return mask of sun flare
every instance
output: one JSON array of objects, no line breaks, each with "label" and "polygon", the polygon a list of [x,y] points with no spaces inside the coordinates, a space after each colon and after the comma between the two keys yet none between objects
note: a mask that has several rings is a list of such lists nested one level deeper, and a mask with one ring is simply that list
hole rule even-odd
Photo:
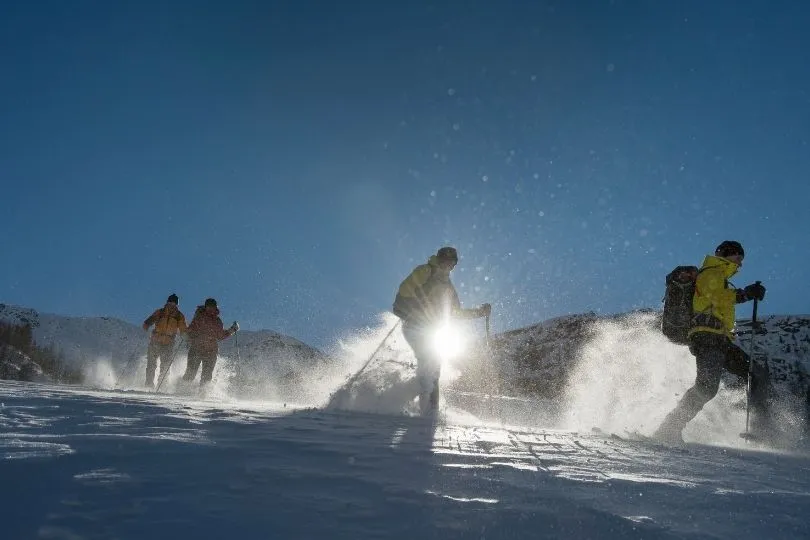
[{"label": "sun flare", "polygon": [[464,341],[462,336],[458,329],[449,324],[445,324],[436,330],[433,339],[433,347],[443,361],[455,359],[462,351],[464,347]]}]

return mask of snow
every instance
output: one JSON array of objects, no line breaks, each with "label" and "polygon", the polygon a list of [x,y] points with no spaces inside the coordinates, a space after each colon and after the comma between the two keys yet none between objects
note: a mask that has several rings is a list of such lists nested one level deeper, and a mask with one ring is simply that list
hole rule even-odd
[{"label": "snow", "polygon": [[[561,411],[567,418],[562,425],[567,428],[578,429],[596,426],[608,430],[631,429],[650,434],[694,381],[695,361],[687,347],[670,343],[660,332],[660,312],[651,309],[615,315],[579,314],[552,319],[537,325],[500,334],[493,338],[494,358],[504,385],[500,390],[517,395],[540,395],[566,402]],[[806,420],[807,397],[810,390],[810,315],[769,315],[760,319],[754,342],[756,360],[767,365],[774,388],[775,411],[781,425],[793,431]],[[684,435],[690,441],[709,443],[738,444],[738,427],[745,416],[744,380],[726,374],[720,393],[688,427]],[[751,351],[751,319],[740,318],[737,322],[737,343],[746,353]]]},{"label": "snow", "polygon": [[[235,382],[239,364],[221,357],[207,396],[147,393],[138,388],[142,364],[133,377],[104,375],[115,367],[94,357],[84,359],[94,388],[0,381],[0,476],[4,481],[2,538],[442,538],[810,538],[805,515],[810,508],[810,470],[804,433],[805,411],[780,407],[780,425],[792,424],[793,439],[775,449],[739,438],[744,425],[744,388],[725,380],[720,392],[684,431],[685,445],[672,447],[610,435],[650,432],[692,383],[695,362],[686,348],[670,344],[655,329],[655,312],[608,317],[591,314],[562,318],[493,338],[495,350],[482,343],[481,328],[469,322],[465,353],[445,366],[442,375],[442,406],[437,422],[416,416],[413,358],[391,314],[382,314],[379,325],[342,340],[327,354],[308,355],[306,345],[277,338],[242,346],[241,357],[260,384],[250,392]],[[768,354],[774,380],[795,393],[807,359],[808,317],[772,317],[756,340],[756,352]],[[558,391],[544,398],[502,394],[512,377],[551,379]],[[174,392],[186,358],[179,354],[163,391]],[[296,369],[297,377],[279,380],[281,365]],[[741,320],[741,345],[747,346],[746,322]],[[102,324],[72,319],[61,326]],[[375,358],[358,377],[353,377],[376,350]],[[79,332],[62,339],[84,340]]]},{"label": "snow", "polygon": [[446,409],[436,422],[417,417],[338,411],[230,399],[206,400],[166,395],[0,382],[0,473],[6,487],[1,496],[4,538],[198,538],[635,538],[808,538],[810,527],[805,517],[810,508],[810,464],[806,456],[695,444],[677,448],[623,440],[596,433],[482,422]]},{"label": "snow", "polygon": [[41,367],[26,355],[15,349],[0,342],[0,379],[7,379],[44,382],[49,378],[44,375]]},{"label": "snow", "polygon": [[[598,357],[611,358],[613,363],[629,359],[623,369],[648,369],[650,362],[678,365],[677,372],[658,373],[651,382],[663,391],[678,377],[678,393],[691,384],[695,362],[686,348],[669,343],[660,336],[658,311],[643,310],[618,315],[576,314],[554,318],[530,327],[512,330],[492,337],[492,352],[484,354],[497,360],[495,367],[485,358],[477,358],[477,369],[468,369],[457,382],[463,390],[480,389],[482,371],[501,380],[497,393],[516,396],[553,398],[564,392],[570,395],[570,382],[583,377],[583,364],[591,363],[595,374],[600,371]],[[245,398],[270,395],[288,401],[310,388],[313,378],[329,380],[335,371],[345,369],[344,376],[353,373],[367,358],[396,319],[391,313],[381,314],[378,327],[366,329],[361,336],[347,336],[332,350],[322,352],[293,338],[270,331],[240,331],[236,339],[221,342],[216,376],[227,383],[227,393]],[[45,314],[29,308],[0,304],[0,319],[15,323],[32,322],[35,340],[41,345],[54,344],[71,362],[82,367],[89,384],[111,388],[116,382],[129,389],[142,382],[148,336],[139,326],[109,317],[87,318]],[[770,315],[762,318],[755,342],[757,356],[766,358],[772,378],[781,394],[804,398],[810,388],[810,315]],[[738,342],[746,351],[750,350],[750,320],[742,318],[738,320]],[[393,363],[409,363],[402,351],[407,349],[398,333],[396,339],[398,350],[389,356]],[[176,378],[185,364],[186,348],[181,348],[171,375]],[[483,331],[470,322],[469,329],[480,341]],[[656,392],[650,399],[661,398]],[[614,333],[603,331],[606,326]]]},{"label": "snow", "polygon": [[[44,313],[28,308],[0,303],[0,319],[13,324],[28,324],[32,325],[34,338],[39,346],[54,345],[65,357],[67,362],[83,370],[87,384],[104,387],[120,386],[130,388],[143,383],[149,335],[140,326],[111,317],[75,317]],[[230,381],[230,394],[240,393],[244,397],[272,394],[283,396],[285,389],[292,385],[300,387],[301,375],[328,362],[330,357],[292,337],[268,330],[253,331],[241,330],[236,337],[221,341],[217,377]],[[172,378],[179,377],[186,362],[188,347],[184,344],[179,351],[172,366]]]}]

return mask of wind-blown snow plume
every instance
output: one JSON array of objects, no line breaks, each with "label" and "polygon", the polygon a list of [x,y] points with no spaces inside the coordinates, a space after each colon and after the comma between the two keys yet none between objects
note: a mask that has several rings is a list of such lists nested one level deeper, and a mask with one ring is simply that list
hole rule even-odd
[{"label": "wind-blown snow plume", "polygon": [[[113,389],[119,381],[119,371],[121,368],[117,366],[107,357],[99,357],[99,358],[83,366],[84,383],[89,386],[97,388]],[[129,380],[129,374],[125,374]]]},{"label": "wind-blown snow plume", "polygon": [[[339,342],[332,354],[337,360],[337,369],[322,377],[324,388],[331,392],[326,404],[327,408],[354,410],[376,413],[418,415],[419,407],[416,398],[420,391],[419,383],[415,376],[416,362],[413,352],[404,337],[397,318],[392,313],[381,313],[377,326]],[[437,328],[435,345],[438,351],[444,350],[444,357],[440,380],[440,411],[457,419],[464,417],[467,422],[476,422],[478,418],[453,407],[450,401],[469,402],[472,397],[469,393],[461,394],[453,393],[453,384],[465,370],[481,368],[481,364],[469,365],[473,358],[482,354],[483,341],[468,323],[460,322],[444,329],[453,335],[444,334]],[[462,399],[449,400],[451,394]],[[492,409],[491,404],[486,404],[486,410]],[[482,407],[472,407],[477,412]],[[489,398],[482,394],[476,397]]]},{"label": "wind-blown snow plume", "polygon": [[[650,435],[694,383],[696,371],[694,358],[687,347],[672,344],[658,330],[656,314],[640,312],[620,317],[595,321],[593,335],[581,348],[577,365],[571,372],[564,397],[560,423],[562,428],[584,431],[596,428],[611,432],[637,432]],[[683,434],[687,441],[741,447],[748,445],[739,435],[745,430],[746,404],[745,381],[728,373],[724,373],[719,392],[685,428]],[[772,393],[770,408],[771,425],[780,428],[768,437],[767,445],[782,447],[794,446],[801,437],[806,405],[798,398],[778,389]]]},{"label": "wind-blown snow plume", "polygon": [[[318,385],[323,394],[328,408],[347,409],[379,413],[397,414],[414,410],[412,403],[418,391],[413,375],[414,360],[412,352],[405,341],[400,327],[396,327],[399,318],[390,313],[381,313],[378,326],[340,340],[331,353],[337,362],[321,374]],[[357,373],[365,367],[363,373]]]},{"label": "wind-blown snow plume", "polygon": [[597,427],[607,431],[629,430],[644,433],[651,433],[675,405],[682,394],[694,382],[695,372],[694,359],[686,347],[672,344],[656,329],[654,313],[635,313],[619,319],[602,319],[594,322],[594,335],[581,349],[577,366],[570,375],[564,398],[565,408],[561,420],[564,428],[586,430]]}]

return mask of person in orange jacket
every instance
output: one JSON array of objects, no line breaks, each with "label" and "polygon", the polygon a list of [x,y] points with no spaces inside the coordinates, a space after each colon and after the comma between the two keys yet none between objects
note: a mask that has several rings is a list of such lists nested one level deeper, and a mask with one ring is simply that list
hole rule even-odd
[{"label": "person in orange jacket", "polygon": [[158,358],[160,362],[160,370],[161,376],[169,369],[173,354],[175,339],[177,335],[187,331],[185,317],[178,307],[179,299],[176,294],[171,294],[163,307],[156,310],[143,322],[143,328],[145,332],[154,325],[147,352],[147,361],[145,385],[150,388],[154,388],[154,377],[158,364]]},{"label": "person in orange jacket", "polygon": [[194,316],[188,328],[189,344],[189,350],[186,371],[182,378],[185,383],[192,382],[202,364],[201,381],[201,387],[211,381],[216,363],[218,351],[218,342],[231,336],[239,330],[239,324],[235,322],[226,330],[220,317],[216,299],[208,298],[202,306],[198,306]]}]

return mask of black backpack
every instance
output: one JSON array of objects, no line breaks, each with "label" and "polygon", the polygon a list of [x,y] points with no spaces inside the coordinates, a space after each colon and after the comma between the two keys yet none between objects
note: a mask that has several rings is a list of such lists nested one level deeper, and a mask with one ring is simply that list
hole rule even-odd
[{"label": "black backpack", "polygon": [[693,298],[696,288],[696,280],[700,270],[695,266],[678,266],[666,276],[666,291],[663,299],[662,332],[671,342],[678,344],[688,344],[687,334],[691,326],[693,315]]}]

